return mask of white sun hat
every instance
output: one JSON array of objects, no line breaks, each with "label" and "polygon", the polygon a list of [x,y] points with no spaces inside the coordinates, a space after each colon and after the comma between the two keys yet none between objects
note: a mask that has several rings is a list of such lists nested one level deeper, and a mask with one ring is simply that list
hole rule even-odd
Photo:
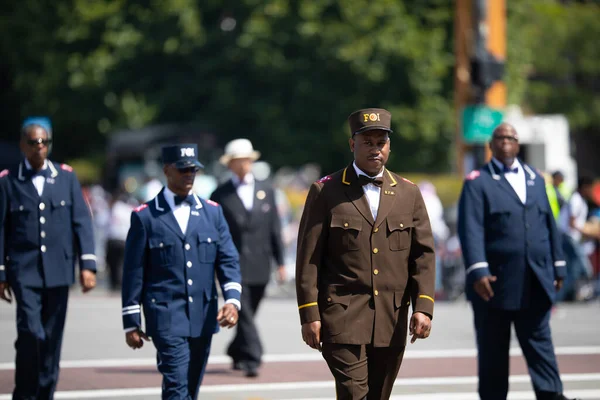
[{"label": "white sun hat", "polygon": [[247,139],[241,138],[243,139],[236,139],[229,142],[225,147],[225,153],[220,157],[219,162],[224,165],[228,165],[229,162],[234,159],[244,158],[248,158],[253,161],[257,160],[260,156],[260,152],[253,149],[252,143]]}]

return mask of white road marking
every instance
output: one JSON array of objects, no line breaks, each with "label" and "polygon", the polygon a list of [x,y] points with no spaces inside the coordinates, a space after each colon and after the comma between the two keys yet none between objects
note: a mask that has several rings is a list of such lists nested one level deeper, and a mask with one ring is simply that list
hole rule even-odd
[{"label": "white road marking", "polygon": [[[124,359],[98,359],[76,360],[63,360],[60,364],[60,368],[91,368],[114,367],[133,367],[156,366],[156,358],[126,358]],[[476,357],[477,353],[476,349],[453,349],[447,350],[442,349],[436,350],[407,351],[403,359],[430,359],[453,358],[471,358]],[[323,361],[321,354],[317,352],[312,353],[282,354],[270,354],[263,356],[263,362],[267,363],[274,362],[292,362]],[[557,355],[593,355],[600,354],[600,346],[569,346],[567,347],[558,347],[554,350]],[[230,357],[223,355],[209,356],[208,364],[227,364],[231,363]],[[0,363],[0,370],[14,370],[14,365],[13,361],[8,363]],[[520,348],[511,348],[510,352],[511,356],[518,356],[522,355]]]},{"label": "white road marking", "polygon": [[[200,392],[204,394],[219,393],[290,391],[317,389],[334,389],[334,381],[286,382],[247,384],[207,385],[201,387]],[[161,388],[153,388],[102,389],[86,390],[60,391],[55,393],[55,399],[82,399],[121,398],[141,396],[160,396]],[[426,385],[431,386],[458,385],[477,384],[477,376],[461,377],[413,378],[400,378],[395,381],[395,386],[409,387]],[[478,396],[474,393],[452,393],[420,394],[411,394],[409,398],[420,400],[468,400],[473,399],[478,400]],[[600,372],[590,374],[565,374],[561,376],[563,382],[575,383],[580,382],[600,382]],[[587,390],[582,389],[566,392],[571,396],[586,398],[600,397],[600,389]],[[532,391],[514,391],[509,394],[509,400],[525,400],[534,399]],[[527,375],[515,375],[510,377],[510,383],[529,383],[531,378]],[[0,400],[11,400],[11,394],[0,394]],[[329,398],[316,398],[314,399],[293,399],[296,400],[329,400]],[[399,396],[392,396],[392,399],[399,399]]]}]

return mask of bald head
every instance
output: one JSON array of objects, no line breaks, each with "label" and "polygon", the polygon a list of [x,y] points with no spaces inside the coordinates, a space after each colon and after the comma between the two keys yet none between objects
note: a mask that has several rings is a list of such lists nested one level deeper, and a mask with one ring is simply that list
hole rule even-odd
[{"label": "bald head", "polygon": [[511,124],[503,123],[494,129],[490,143],[490,148],[494,157],[505,165],[510,166],[512,165],[520,149],[518,139],[518,135],[515,128]]},{"label": "bald head", "polygon": [[504,122],[499,125],[494,129],[493,134],[494,135],[501,135],[505,133],[506,132],[512,133],[515,137],[519,138],[518,137],[516,130],[512,124]]}]

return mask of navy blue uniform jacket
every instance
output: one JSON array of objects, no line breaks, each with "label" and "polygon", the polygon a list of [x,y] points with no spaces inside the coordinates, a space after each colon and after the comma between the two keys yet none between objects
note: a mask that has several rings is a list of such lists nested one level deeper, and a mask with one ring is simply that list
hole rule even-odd
[{"label": "navy blue uniform jacket", "polygon": [[241,288],[241,278],[238,253],[234,245],[220,205],[214,202],[203,200],[195,196],[196,204],[191,206],[186,234],[183,234],[163,194],[164,189],[155,198],[139,207],[132,213],[130,230],[127,236],[123,270],[122,307],[123,323],[126,330],[137,327],[141,328],[141,308],[144,312],[147,335],[152,336],[169,336],[192,337],[211,335],[218,330],[217,320],[218,302],[215,278],[216,273],[225,301],[240,300]]},{"label": "navy blue uniform jacket", "polygon": [[522,308],[523,296],[527,296],[528,290],[527,274],[532,270],[550,300],[554,301],[556,292],[553,281],[557,278],[564,278],[566,274],[565,262],[563,258],[560,238],[547,197],[543,177],[532,168],[521,162],[524,169],[526,180],[526,201],[523,205],[510,183],[491,161],[481,169],[471,172],[465,180],[459,203],[458,229],[466,270],[467,296],[472,300],[477,295],[472,288],[474,282],[487,275],[494,275],[498,279],[492,286],[495,295],[490,301],[490,306],[503,309],[514,310]]},{"label": "navy blue uniform jacket", "polygon": [[81,269],[96,270],[96,258],[94,254],[94,242],[90,211],[83,197],[80,185],[71,167],[65,164],[56,164],[48,160],[48,172],[41,198],[34,186],[23,161],[14,167],[0,172],[0,264],[0,282],[7,281],[11,286],[20,285],[39,288],[48,288],[71,285],[74,281],[75,254],[79,254],[79,265]]}]

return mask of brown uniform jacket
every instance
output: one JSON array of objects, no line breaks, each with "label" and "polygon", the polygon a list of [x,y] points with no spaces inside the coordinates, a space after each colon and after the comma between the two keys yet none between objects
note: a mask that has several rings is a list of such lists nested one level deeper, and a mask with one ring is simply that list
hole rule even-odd
[{"label": "brown uniform jacket", "polygon": [[299,229],[296,269],[296,289],[301,323],[321,320],[322,326],[321,340],[325,342],[351,344],[372,344],[379,347],[406,345],[408,309],[412,298],[414,311],[433,316],[435,269],[434,244],[429,220],[421,194],[417,186],[386,169],[384,173],[376,222],[372,216],[367,199],[352,164],[347,167],[314,183],[309,190]]}]

